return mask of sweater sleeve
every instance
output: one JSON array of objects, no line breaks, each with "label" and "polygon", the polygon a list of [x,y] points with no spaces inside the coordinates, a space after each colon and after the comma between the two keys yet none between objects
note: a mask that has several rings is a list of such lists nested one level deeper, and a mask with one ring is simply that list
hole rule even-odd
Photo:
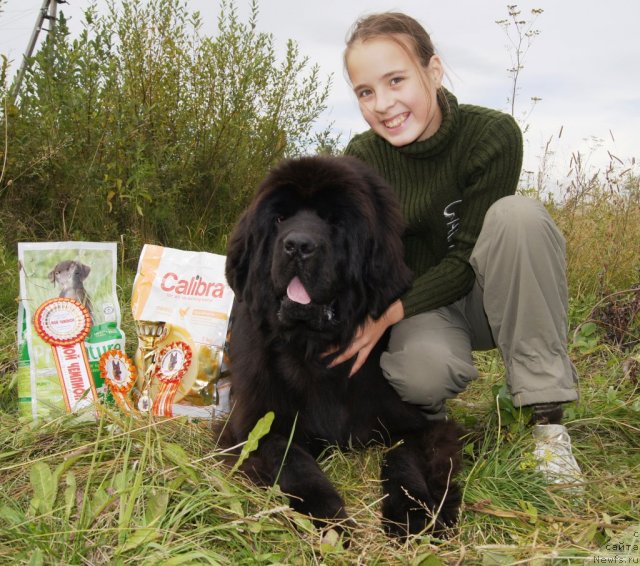
[{"label": "sweater sleeve", "polygon": [[523,151],[522,136],[518,125],[510,115],[503,114],[498,120],[492,121],[468,152],[466,162],[461,168],[462,201],[459,208],[459,226],[453,237],[451,248],[439,263],[414,280],[412,288],[402,299],[405,312],[407,317],[452,303],[467,294],[473,287],[475,276],[469,260],[481,229],[487,210],[498,199],[515,193],[522,165]]}]

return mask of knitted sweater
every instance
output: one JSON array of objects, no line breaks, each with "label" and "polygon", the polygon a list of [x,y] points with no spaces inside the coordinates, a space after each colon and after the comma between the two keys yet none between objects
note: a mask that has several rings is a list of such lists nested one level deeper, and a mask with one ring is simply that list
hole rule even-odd
[{"label": "knitted sweater", "polygon": [[475,278],[469,259],[488,209],[497,199],[515,193],[521,169],[523,149],[520,129],[511,116],[494,110],[470,105],[459,105],[454,95],[446,91],[447,107],[442,109],[443,119],[439,130],[430,138],[400,147],[394,147],[371,130],[355,136],[348,144],[345,153],[359,158],[372,166],[390,183],[399,197],[406,224],[404,239],[406,262],[415,275],[412,288],[402,299],[406,317],[452,303],[472,290]]}]

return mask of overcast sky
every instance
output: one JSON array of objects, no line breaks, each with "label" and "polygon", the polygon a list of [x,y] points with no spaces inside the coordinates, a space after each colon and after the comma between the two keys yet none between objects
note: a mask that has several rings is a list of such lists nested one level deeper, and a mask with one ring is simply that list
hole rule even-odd
[{"label": "overcast sky", "polygon": [[[530,19],[530,9],[543,9],[534,26],[540,31],[527,54],[520,80],[518,114],[528,109],[531,96],[540,98],[529,119],[530,128],[525,137],[525,168],[538,171],[543,146],[551,139],[555,176],[561,180],[568,171],[571,154],[579,151],[594,168],[604,168],[609,160],[608,151],[627,163],[640,157],[640,41],[637,34],[640,21],[640,0],[538,0],[517,3],[523,18]],[[403,11],[418,19],[431,35],[447,69],[448,81],[444,84],[458,96],[459,101],[483,105],[506,111],[511,82],[507,69],[511,64],[508,38],[496,21],[507,17],[507,2],[502,0],[324,0],[317,2],[303,2],[299,0],[261,0],[258,30],[273,33],[277,45],[284,47],[288,38],[297,41],[302,53],[320,66],[325,76],[333,75],[333,86],[324,120],[341,133],[343,143],[366,126],[359,114],[355,100],[343,76],[342,57],[345,36],[353,21],[362,14],[390,10]],[[7,0],[0,15],[0,53],[8,55],[17,69],[43,0]],[[207,33],[214,34],[219,1],[215,0],[187,0],[188,8],[201,11]],[[72,34],[78,32],[88,0],[69,0],[60,8],[71,21]],[[236,0],[239,12],[242,16],[248,12],[249,0]]]}]

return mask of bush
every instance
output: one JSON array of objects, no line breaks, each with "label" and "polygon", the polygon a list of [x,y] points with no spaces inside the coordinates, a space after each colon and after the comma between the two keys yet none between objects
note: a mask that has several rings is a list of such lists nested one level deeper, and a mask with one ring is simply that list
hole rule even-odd
[{"label": "bush", "polygon": [[127,253],[136,259],[142,243],[151,242],[193,249],[223,250],[227,233],[266,171],[282,157],[309,152],[316,141],[327,147],[328,132],[314,133],[313,126],[324,107],[330,83],[321,81],[317,66],[312,67],[291,41],[281,62],[276,55],[273,36],[255,31],[259,8],[254,1],[248,23],[240,22],[233,0],[223,0],[216,37],[203,36],[199,13],[190,14],[182,0],[124,0],[117,5],[111,0],[106,15],[98,15],[95,3],[86,11],[83,33],[72,40],[62,13],[55,37],[46,43],[35,57],[16,105],[5,99],[4,119],[8,122],[8,147],[0,146],[8,156],[4,178],[0,183],[0,217],[9,246],[20,240],[61,239],[98,240],[128,240]]}]

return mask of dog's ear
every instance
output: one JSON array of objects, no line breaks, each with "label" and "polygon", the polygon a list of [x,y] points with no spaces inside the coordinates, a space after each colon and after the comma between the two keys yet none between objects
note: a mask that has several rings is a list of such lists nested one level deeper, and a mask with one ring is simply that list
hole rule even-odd
[{"label": "dog's ear", "polygon": [[80,263],[78,263],[79,269],[80,267],[80,272],[81,280],[84,281],[88,276],[91,270],[90,266]]},{"label": "dog's ear", "polygon": [[233,230],[228,243],[225,270],[225,275],[228,283],[234,291],[237,300],[243,300],[246,288],[251,258],[251,251],[254,247],[251,229],[251,221],[249,217],[249,210],[246,210],[240,217]]},{"label": "dog's ear", "polygon": [[249,309],[254,312],[266,308],[269,303],[268,297],[271,289],[269,261],[271,257],[271,247],[273,236],[269,229],[269,219],[259,213],[261,206],[257,198],[241,216],[234,229],[228,243],[225,273],[227,281],[233,290],[238,301],[244,301]]},{"label": "dog's ear", "polygon": [[391,304],[409,290],[413,276],[404,261],[404,247],[402,241],[402,235],[404,228],[404,223],[399,206],[392,190],[383,179],[372,173],[366,176],[365,181],[369,183],[374,195],[376,224],[372,227],[373,231],[373,236],[367,246],[364,259],[365,283],[368,298],[369,314],[374,318],[379,318]]},{"label": "dog's ear", "polygon": [[261,243],[259,235],[259,218],[256,217],[255,207],[253,204],[242,213],[231,234],[227,248],[227,261],[225,267],[225,275],[238,301],[246,301],[251,304],[256,285],[254,281],[256,270],[256,264],[259,260]]}]

